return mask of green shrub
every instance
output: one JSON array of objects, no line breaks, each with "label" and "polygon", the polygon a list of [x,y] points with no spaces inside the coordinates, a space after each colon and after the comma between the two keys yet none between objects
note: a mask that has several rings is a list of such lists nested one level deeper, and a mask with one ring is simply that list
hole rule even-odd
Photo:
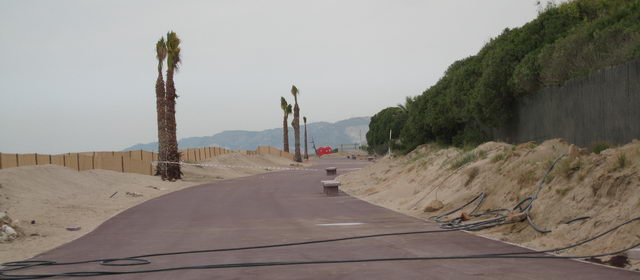
[{"label": "green shrub", "polygon": [[450,166],[451,169],[457,169],[469,163],[474,162],[479,159],[479,157],[477,153],[472,152],[468,152],[462,154],[456,158]]},{"label": "green shrub", "polygon": [[555,190],[557,194],[561,195],[559,196],[564,196],[572,189],[568,187],[565,188],[555,189],[557,190]]},{"label": "green shrub", "polygon": [[531,169],[528,170],[520,174],[517,181],[520,186],[533,183],[536,179],[535,177],[536,173],[535,170]]},{"label": "green shrub", "polygon": [[629,160],[627,160],[627,156],[624,154],[618,155],[618,158],[616,159],[617,167],[621,169],[625,168],[629,164]]},{"label": "green shrub", "polygon": [[407,161],[407,163],[413,163],[425,157],[427,153],[426,153],[421,150],[416,150],[418,151],[414,151],[414,153],[412,153]]},{"label": "green shrub", "polygon": [[608,143],[604,142],[600,142],[592,145],[591,151],[596,154],[600,154],[601,152],[610,148],[610,146]]},{"label": "green shrub", "polygon": [[[561,85],[569,79],[586,75],[600,69],[640,57],[640,0],[575,0],[556,5],[549,5],[533,20],[518,28],[506,29],[498,36],[490,40],[478,53],[452,63],[438,82],[417,96],[408,98],[403,106],[383,109],[372,119],[367,139],[372,149],[384,150],[385,145],[392,145],[392,149],[407,153],[423,143],[434,142],[458,146],[476,145],[490,139],[491,132],[505,128],[513,117],[517,99],[524,95],[534,93],[543,87]],[[388,133],[392,126],[393,138],[401,140],[389,144]]]},{"label": "green shrub", "polygon": [[505,159],[505,154],[506,153],[502,152],[497,154],[493,157],[492,157],[491,161],[492,163],[496,163]]},{"label": "green shrub", "polygon": [[392,134],[391,139],[398,139],[401,131],[407,119],[407,114],[404,107],[388,107],[373,116],[369,124],[369,130],[366,135],[367,142],[369,146],[368,152],[378,154],[386,154],[391,143],[391,148],[395,150],[400,147],[395,147],[393,141],[389,139],[390,130]]},{"label": "green shrub", "polygon": [[573,174],[582,168],[582,162],[581,160],[577,160],[571,161],[570,159],[566,158],[565,158],[558,163],[556,169],[557,174],[559,174],[565,177],[565,178],[570,179]]},{"label": "green shrub", "polygon": [[616,171],[621,170],[625,168],[629,165],[629,161],[626,156],[625,154],[621,154],[617,156],[616,159],[614,166],[610,171]]},{"label": "green shrub", "polygon": [[483,150],[482,150],[477,153],[479,158],[482,159],[486,159],[487,157],[487,151]]},{"label": "green shrub", "polygon": [[548,174],[547,177],[544,178],[544,183],[547,184],[551,183],[555,177],[553,174]]}]

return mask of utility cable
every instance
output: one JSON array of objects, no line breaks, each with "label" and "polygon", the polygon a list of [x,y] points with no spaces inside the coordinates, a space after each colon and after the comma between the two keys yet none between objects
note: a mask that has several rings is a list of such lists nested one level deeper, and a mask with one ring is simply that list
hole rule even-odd
[{"label": "utility cable", "polygon": [[22,279],[40,279],[56,277],[82,277],[147,273],[169,271],[199,269],[213,269],[247,267],[275,266],[350,263],[394,261],[406,261],[460,259],[501,259],[505,258],[520,259],[570,259],[600,257],[619,254],[636,247],[640,246],[640,241],[626,248],[606,253],[590,255],[559,256],[553,255],[538,255],[541,254],[571,249],[596,240],[632,222],[640,221],[640,216],[626,221],[592,237],[571,245],[563,247],[540,251],[538,251],[460,255],[448,256],[429,256],[402,258],[339,259],[335,260],[300,261],[258,262],[215,264],[192,266],[181,266],[142,270],[116,271],[86,271],[40,274],[8,274],[7,272],[22,270],[34,267],[47,266],[56,266],[97,262],[108,267],[119,261],[131,261],[130,265],[150,264],[151,262],[140,257],[146,257],[211,252],[231,251],[269,248],[351,240],[385,236],[458,231],[459,230],[441,230],[387,233],[321,240],[267,245],[219,249],[189,251],[153,254],[124,258],[104,259],[64,263],[58,263],[51,261],[30,261],[6,263],[2,265],[10,268],[0,270],[0,279],[9,279],[13,280]]}]

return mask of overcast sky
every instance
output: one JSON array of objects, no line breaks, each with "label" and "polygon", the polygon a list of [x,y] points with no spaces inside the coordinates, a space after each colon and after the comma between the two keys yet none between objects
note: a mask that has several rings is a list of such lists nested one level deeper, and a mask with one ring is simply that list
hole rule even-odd
[{"label": "overcast sky", "polygon": [[497,0],[437,1],[423,0],[250,1],[58,1],[0,0],[0,153],[55,153],[122,149],[135,143],[157,141],[155,98],[156,65],[155,42],[169,30],[174,30],[182,40],[182,67],[176,75],[178,137],[213,135],[224,130],[262,130],[281,126],[280,96],[293,100],[289,90],[293,83],[299,88],[301,113],[311,122],[322,121],[332,122],[358,116],[371,116],[386,107],[402,103],[406,96],[418,95],[437,81],[452,62],[476,53],[487,41],[509,27],[518,27],[536,17],[537,9],[533,0]]}]

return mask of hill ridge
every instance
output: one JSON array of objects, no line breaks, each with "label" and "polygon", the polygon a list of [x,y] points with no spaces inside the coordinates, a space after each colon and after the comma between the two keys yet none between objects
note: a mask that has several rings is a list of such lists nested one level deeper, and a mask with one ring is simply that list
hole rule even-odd
[{"label": "hill ridge", "polygon": [[[253,150],[258,146],[264,145],[271,146],[282,149],[282,127],[258,131],[240,130],[226,130],[215,134],[211,136],[201,136],[187,137],[183,138],[178,141],[179,149],[197,148],[201,147],[216,146],[234,150]],[[366,135],[371,117],[355,117],[331,123],[322,121],[307,124],[310,150],[312,146],[311,141],[314,140],[317,146],[330,146],[334,147],[340,144],[361,143],[366,143]],[[124,149],[123,151],[138,150],[143,150],[157,152],[157,142],[139,143]],[[293,150],[294,145],[293,132],[293,128],[289,126],[289,137],[290,149]],[[301,124],[301,140],[303,143],[304,127]],[[304,143],[300,147],[304,150]]]}]

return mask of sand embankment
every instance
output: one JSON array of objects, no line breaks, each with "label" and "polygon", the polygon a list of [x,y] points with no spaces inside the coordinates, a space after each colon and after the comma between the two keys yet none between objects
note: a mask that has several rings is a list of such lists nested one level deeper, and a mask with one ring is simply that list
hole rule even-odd
[{"label": "sand embankment", "polygon": [[[65,167],[49,165],[12,168],[0,170],[0,211],[8,213],[21,235],[18,239],[8,243],[0,243],[0,262],[23,260],[71,241],[91,231],[103,222],[126,209],[153,198],[188,187],[218,180],[252,175],[272,171],[264,168],[205,167],[189,166],[183,167],[184,179],[176,182],[164,182],[158,177],[127,173],[121,173],[104,170],[91,170],[79,172]],[[267,155],[224,154],[213,158],[203,163],[224,165],[289,167],[293,162],[283,158]],[[67,227],[81,227],[76,231],[68,231]]]},{"label": "sand embankment", "polygon": [[[581,241],[634,217],[640,217],[640,142],[636,141],[622,147],[607,149],[598,154],[579,149],[560,140],[550,140],[542,144],[528,143],[516,146],[502,143],[489,142],[467,152],[454,148],[444,148],[433,145],[422,146],[407,155],[383,159],[361,170],[340,176],[344,191],[363,200],[400,212],[423,219],[442,214],[461,206],[483,191],[487,196],[479,211],[503,208],[511,209],[521,200],[533,194],[552,162],[562,154],[569,154],[559,161],[547,178],[531,212],[531,216],[539,227],[553,231],[549,233],[538,233],[525,222],[479,231],[474,233],[540,250],[560,247]],[[624,248],[640,241],[640,221],[626,226],[603,238],[576,248],[559,252],[563,255],[597,254]],[[444,208],[434,212],[425,212],[425,207],[438,199],[444,203]],[[562,223],[581,216],[589,216],[592,218],[567,224]],[[638,270],[639,266],[635,261],[631,267]],[[471,211],[474,204],[462,211]]]}]

